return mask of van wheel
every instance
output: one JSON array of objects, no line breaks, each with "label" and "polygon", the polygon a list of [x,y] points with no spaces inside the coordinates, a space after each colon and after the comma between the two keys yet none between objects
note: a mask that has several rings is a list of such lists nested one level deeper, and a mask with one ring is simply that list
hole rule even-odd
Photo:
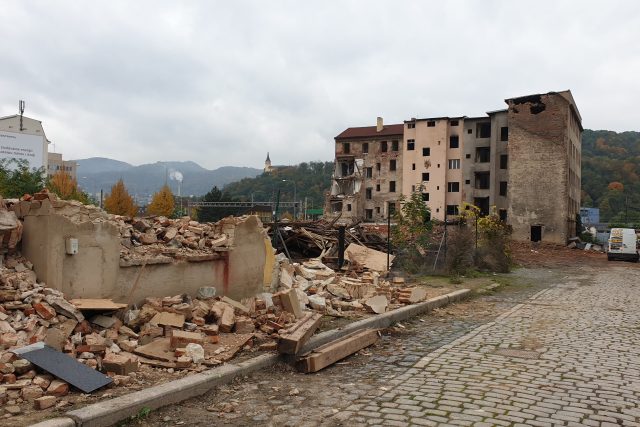
[{"label": "van wheel", "polygon": [[613,259],[611,255],[607,255],[607,257],[608,261],[612,261]]}]

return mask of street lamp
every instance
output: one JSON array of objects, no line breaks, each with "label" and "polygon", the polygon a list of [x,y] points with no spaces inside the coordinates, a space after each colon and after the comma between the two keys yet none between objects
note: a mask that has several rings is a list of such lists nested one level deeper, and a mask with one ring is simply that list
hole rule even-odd
[{"label": "street lamp", "polygon": [[296,182],[294,181],[289,181],[286,179],[282,179],[282,182],[289,182],[293,183],[294,189],[294,195],[293,202],[294,200],[293,208],[293,212],[294,222],[296,219],[296,203],[297,193]]}]

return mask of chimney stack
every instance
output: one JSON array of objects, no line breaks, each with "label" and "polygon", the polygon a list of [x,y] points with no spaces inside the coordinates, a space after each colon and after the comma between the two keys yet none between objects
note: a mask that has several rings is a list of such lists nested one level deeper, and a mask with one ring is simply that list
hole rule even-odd
[{"label": "chimney stack", "polygon": [[383,118],[381,117],[377,117],[377,120],[376,131],[379,132],[383,130]]}]

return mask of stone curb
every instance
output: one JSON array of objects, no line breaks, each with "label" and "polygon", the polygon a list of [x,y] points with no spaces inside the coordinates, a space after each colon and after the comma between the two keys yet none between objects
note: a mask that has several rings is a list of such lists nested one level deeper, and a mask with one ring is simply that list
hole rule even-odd
[{"label": "stone curb", "polygon": [[[272,366],[282,359],[276,354],[266,354],[235,364],[226,364],[217,368],[112,399],[97,403],[66,413],[64,417],[46,420],[30,427],[97,427],[110,426],[137,414],[145,407],[153,410],[203,394],[216,386],[228,383],[238,376],[244,376],[261,369]],[[424,301],[424,302],[407,306],[373,317],[354,322],[342,328],[324,332],[312,338],[301,351],[307,352],[349,333],[366,328],[385,328],[396,322],[401,321],[463,299],[468,297],[472,292],[468,289],[464,289]]]}]

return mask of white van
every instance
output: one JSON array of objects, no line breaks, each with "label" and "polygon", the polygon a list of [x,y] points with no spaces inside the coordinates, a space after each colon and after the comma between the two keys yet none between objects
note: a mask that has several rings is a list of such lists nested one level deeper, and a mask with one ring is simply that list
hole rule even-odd
[{"label": "white van", "polygon": [[639,257],[637,246],[637,236],[634,229],[624,228],[612,228],[608,242],[607,249],[607,254],[608,260],[616,259],[638,261]]}]

